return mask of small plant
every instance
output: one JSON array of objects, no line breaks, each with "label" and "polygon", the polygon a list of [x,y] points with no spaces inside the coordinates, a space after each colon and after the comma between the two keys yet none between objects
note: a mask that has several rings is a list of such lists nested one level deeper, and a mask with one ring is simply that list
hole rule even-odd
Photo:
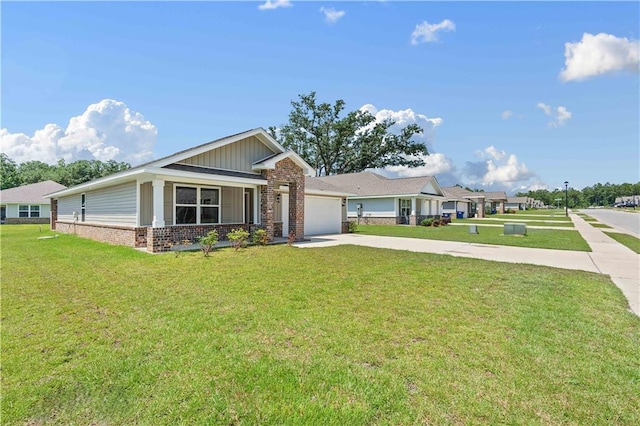
[{"label": "small plant", "polygon": [[441,226],[445,226],[451,223],[451,218],[449,217],[445,217],[440,219],[440,224]]},{"label": "small plant", "polygon": [[257,245],[261,245],[263,246],[267,244],[268,242],[268,238],[266,230],[262,229],[258,229],[254,231],[252,238],[253,243]]},{"label": "small plant", "polygon": [[231,243],[232,246],[236,251],[242,248],[246,247],[248,240],[249,236],[249,232],[241,228],[237,228],[228,233],[227,237]]},{"label": "small plant", "polygon": [[424,218],[420,223],[421,227],[422,226],[428,227],[433,225],[434,219],[432,218]]},{"label": "small plant", "polygon": [[205,257],[208,257],[210,252],[211,252],[217,243],[219,238],[218,234],[216,230],[211,230],[206,236],[200,237],[198,241],[199,241],[200,245]]},{"label": "small plant", "polygon": [[516,210],[510,208],[508,209],[507,209],[505,213],[508,214],[516,214]]},{"label": "small plant", "polygon": [[288,246],[292,246],[292,245],[296,240],[296,238],[295,233],[291,232],[288,235],[287,240],[287,244]]},{"label": "small plant", "polygon": [[348,222],[348,233],[353,233],[357,232],[358,225],[356,221],[352,220]]},{"label": "small plant", "polygon": [[440,226],[441,222],[441,220],[439,219],[434,219],[431,226],[436,227]]}]

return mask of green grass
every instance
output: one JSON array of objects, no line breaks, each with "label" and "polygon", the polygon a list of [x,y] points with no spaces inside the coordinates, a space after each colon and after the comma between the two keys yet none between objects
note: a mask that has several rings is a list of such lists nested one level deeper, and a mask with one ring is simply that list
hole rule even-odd
[{"label": "green grass", "polygon": [[557,218],[561,217],[565,217],[565,209],[531,209],[529,210],[520,210],[516,211],[515,215],[538,215],[553,216]]},{"label": "green grass", "polygon": [[632,250],[636,253],[640,254],[640,239],[631,235],[623,233],[605,232],[607,235]]},{"label": "green grass", "polygon": [[488,218],[511,219],[527,220],[546,221],[571,222],[571,218],[564,216],[564,212],[560,215],[542,214],[538,214],[538,211],[522,211],[515,214],[495,214],[485,216]]},{"label": "green grass", "polygon": [[604,275],[534,266],[506,264],[446,256],[350,246],[302,250],[285,246],[252,247],[242,251],[220,250],[206,258],[197,253],[151,255],[65,235],[49,240],[36,240],[41,234],[35,226],[2,226],[2,425],[81,424],[225,424],[300,424],[319,425],[422,424],[638,424],[640,420],[640,319],[627,311],[625,297]]},{"label": "green grass", "polygon": [[569,222],[563,221],[553,221],[537,220],[533,219],[524,221],[523,218],[516,218],[519,220],[515,221],[513,215],[509,219],[500,217],[499,220],[495,220],[493,216],[486,219],[474,219],[476,218],[468,219],[453,219],[454,222],[461,223],[486,224],[501,225],[505,223],[518,223],[525,224],[529,226],[563,227],[574,227],[574,225],[570,220]]},{"label": "green grass", "polygon": [[595,222],[589,222],[590,225],[596,228],[606,228],[611,229],[612,227],[606,224]]},{"label": "green grass", "polygon": [[583,251],[591,251],[590,247],[577,231],[571,230],[534,229],[527,228],[527,236],[502,235],[503,227],[478,226],[479,234],[469,234],[469,226],[443,226],[437,227],[411,226],[377,225],[360,225],[357,232],[362,234],[392,236],[466,242],[535,248],[541,248]]}]

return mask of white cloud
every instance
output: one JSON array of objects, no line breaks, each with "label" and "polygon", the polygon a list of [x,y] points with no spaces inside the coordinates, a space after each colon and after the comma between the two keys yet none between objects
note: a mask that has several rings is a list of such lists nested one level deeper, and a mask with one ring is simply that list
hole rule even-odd
[{"label": "white cloud", "polygon": [[541,102],[539,102],[536,106],[542,110],[546,115],[552,117],[552,120],[547,124],[551,127],[557,128],[557,127],[561,126],[568,120],[572,117],[572,113],[563,106],[559,106],[555,109],[551,106]]},{"label": "white cloud", "polygon": [[617,37],[611,34],[601,33],[596,35],[584,33],[581,41],[574,43],[565,43],[565,67],[560,73],[560,80],[565,81],[580,80],[599,75],[620,71],[626,71],[634,73],[640,73],[640,41]]},{"label": "white cloud", "polygon": [[438,31],[455,31],[455,24],[451,21],[446,19],[437,24],[429,24],[427,21],[417,24],[411,36],[411,44],[416,45],[420,43],[433,42],[438,41]]},{"label": "white cloud", "polygon": [[3,152],[18,163],[35,160],[51,164],[62,158],[69,162],[81,159],[87,159],[124,161],[135,164],[151,159],[153,155],[152,150],[156,141],[157,129],[139,113],[129,109],[125,103],[109,99],[105,99],[95,104],[89,105],[83,114],[71,118],[65,130],[57,124],[48,124],[42,129],[36,131],[32,137],[22,133],[10,133],[6,128],[0,129],[0,142]]},{"label": "white cloud", "polygon": [[477,151],[476,155],[484,160],[476,162],[467,162],[466,167],[466,174],[470,179],[473,184],[480,184],[486,187],[513,187],[520,182],[526,181],[535,176],[533,172],[528,169],[525,163],[519,161],[515,154],[508,154],[504,151],[498,150],[494,146],[490,146],[481,151]]},{"label": "white cloud", "polygon": [[340,11],[333,8],[328,8],[322,7],[318,10],[321,12],[325,15],[325,21],[330,24],[334,24],[346,14],[346,12],[344,11]]},{"label": "white cloud", "polygon": [[400,177],[407,177],[430,176],[439,175],[453,172],[455,169],[453,162],[442,153],[433,153],[426,156],[420,156],[419,158],[423,160],[425,164],[424,166],[411,168],[406,166],[388,166],[384,169],[390,172],[395,173]]},{"label": "white cloud", "polygon": [[290,1],[288,0],[266,0],[266,2],[265,3],[258,6],[259,11],[260,10],[272,10],[283,7],[291,7],[292,5]]},{"label": "white cloud", "polygon": [[501,116],[503,120],[507,120],[513,116],[513,112],[509,110],[506,110],[502,112]]}]

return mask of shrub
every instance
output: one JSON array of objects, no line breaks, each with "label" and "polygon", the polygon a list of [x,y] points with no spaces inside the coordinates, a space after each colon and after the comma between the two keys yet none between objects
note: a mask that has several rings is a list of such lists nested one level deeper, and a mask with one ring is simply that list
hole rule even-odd
[{"label": "shrub", "polygon": [[198,240],[200,244],[205,257],[208,257],[210,252],[211,252],[217,243],[219,238],[218,234],[216,230],[212,230],[205,236],[200,237]]},{"label": "shrub", "polygon": [[451,219],[450,217],[440,218],[440,225],[443,226],[447,225],[451,223]]},{"label": "shrub", "polygon": [[516,210],[510,208],[508,209],[507,209],[505,213],[508,214],[516,214]]},{"label": "shrub", "polygon": [[227,234],[227,237],[231,243],[232,246],[236,251],[242,248],[246,247],[248,240],[249,236],[249,232],[241,228],[236,228],[238,229],[234,229]]},{"label": "shrub", "polygon": [[295,242],[296,238],[295,233],[291,232],[289,232],[287,239],[287,245],[290,246]]},{"label": "shrub", "polygon": [[252,239],[253,243],[259,245],[266,245],[268,242],[268,238],[266,230],[262,229],[258,229],[254,231]]},{"label": "shrub", "polygon": [[357,229],[358,225],[356,221],[351,220],[348,224],[348,233],[353,233],[357,232]]},{"label": "shrub", "polygon": [[432,218],[424,218],[420,223],[420,225],[428,227],[428,226],[432,226],[434,219]]},{"label": "shrub", "polygon": [[440,224],[440,219],[434,219],[432,223],[433,228],[434,227],[438,227]]}]

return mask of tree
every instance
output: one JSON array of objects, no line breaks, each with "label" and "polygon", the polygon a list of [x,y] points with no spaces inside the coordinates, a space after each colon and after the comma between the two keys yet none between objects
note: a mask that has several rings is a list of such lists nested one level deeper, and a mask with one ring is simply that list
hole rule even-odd
[{"label": "tree", "polygon": [[418,125],[412,124],[405,127],[396,135],[388,130],[396,123],[389,119],[379,122],[370,112],[357,110],[349,112],[341,118],[345,102],[338,99],[333,106],[328,103],[316,103],[316,92],[305,95],[299,95],[299,101],[290,101],[293,108],[289,115],[289,122],[278,129],[270,126],[269,133],[285,147],[293,150],[299,154],[315,169],[317,176],[357,172],[370,168],[379,168],[402,165],[410,167],[424,166],[424,162],[419,156],[428,154],[425,144],[413,142],[412,138],[423,131]]},{"label": "tree", "polygon": [[18,167],[18,172],[22,181],[21,184],[31,184],[41,182],[48,180],[56,180],[56,167],[37,160],[33,160],[20,164]]},{"label": "tree", "polygon": [[20,177],[18,173],[18,167],[16,163],[12,160],[4,153],[0,153],[0,189],[5,189],[15,187],[20,185],[21,183]]}]

